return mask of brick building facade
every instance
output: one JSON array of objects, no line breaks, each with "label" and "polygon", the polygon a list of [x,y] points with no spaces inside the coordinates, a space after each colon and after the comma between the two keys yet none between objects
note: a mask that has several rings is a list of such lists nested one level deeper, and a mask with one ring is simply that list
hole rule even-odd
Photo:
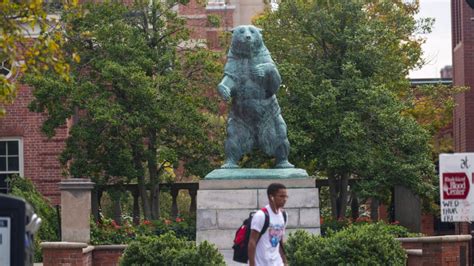
[{"label": "brick building facade", "polygon": [[[54,205],[60,204],[60,194],[58,183],[64,176],[58,158],[65,145],[65,140],[68,134],[68,129],[67,125],[57,130],[55,138],[49,139],[41,132],[41,126],[45,118],[44,115],[28,111],[28,106],[33,98],[31,88],[20,84],[18,90],[17,97],[13,104],[6,106],[7,115],[0,119],[0,192],[6,192],[5,178],[13,174],[17,174],[31,179],[40,192],[51,200]],[[239,24],[250,24],[253,17],[264,9],[263,0],[209,0],[207,6],[198,5],[196,0],[191,0],[188,5],[175,7],[178,14],[187,19],[187,24],[191,31],[191,39],[207,42],[208,47],[212,49],[219,49],[219,31],[228,30]],[[208,15],[217,15],[220,19],[220,26],[216,28],[209,24]],[[2,66],[0,74],[8,74],[8,69]],[[123,0],[123,4],[130,4],[131,0]]]},{"label": "brick building facade", "polygon": [[[474,83],[474,10],[467,4],[466,0],[451,0],[452,36],[453,58],[453,85],[458,86],[463,86],[472,87]],[[474,90],[469,90],[456,96],[455,100],[457,105],[454,111],[453,125],[454,137],[454,146],[455,152],[474,152],[474,122]]]}]

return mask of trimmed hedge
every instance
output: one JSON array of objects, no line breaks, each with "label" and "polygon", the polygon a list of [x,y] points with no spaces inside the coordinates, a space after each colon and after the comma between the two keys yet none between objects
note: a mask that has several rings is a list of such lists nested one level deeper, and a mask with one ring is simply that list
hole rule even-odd
[{"label": "trimmed hedge", "polygon": [[315,236],[310,234],[305,231],[300,230],[290,236],[286,245],[286,252],[290,265],[405,265],[406,261],[406,255],[404,250],[401,245],[392,235],[389,228],[384,223],[376,223],[354,226],[350,226],[337,232],[329,232],[326,237]]},{"label": "trimmed hedge", "polygon": [[188,241],[184,238],[177,238],[174,233],[171,231],[159,236],[139,236],[136,240],[131,242],[124,252],[120,265],[194,265],[198,266],[213,265],[225,265],[223,257],[215,246],[206,241],[196,246],[194,242]]}]

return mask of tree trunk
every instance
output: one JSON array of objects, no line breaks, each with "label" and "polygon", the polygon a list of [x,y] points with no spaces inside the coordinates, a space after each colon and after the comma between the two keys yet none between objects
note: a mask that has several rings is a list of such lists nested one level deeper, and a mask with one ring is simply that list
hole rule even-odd
[{"label": "tree trunk", "polygon": [[349,174],[343,174],[341,177],[340,182],[339,194],[340,193],[339,199],[340,205],[339,203],[340,208],[338,212],[338,218],[345,218],[346,211],[347,207],[348,197],[348,186]]},{"label": "tree trunk", "polygon": [[118,199],[114,199],[113,202],[113,206],[114,218],[115,222],[119,225],[122,225],[122,212],[121,207],[120,196]]},{"label": "tree trunk", "polygon": [[113,218],[115,222],[119,225],[123,224],[122,223],[122,219],[121,218],[122,214],[121,207],[121,193],[123,193],[119,190],[114,188],[107,191],[110,198],[112,202],[113,212]]},{"label": "tree trunk", "polygon": [[147,191],[145,186],[144,177],[142,176],[138,177],[137,178],[138,184],[138,188],[141,200],[143,210],[144,218],[148,220],[151,220],[151,212],[148,198]]},{"label": "tree trunk", "polygon": [[348,196],[349,194],[347,188],[350,175],[348,174],[343,174],[342,176],[329,174],[328,177],[329,188],[330,192],[331,210],[332,217],[335,219],[340,219],[345,217],[345,213],[347,208]]},{"label": "tree trunk", "polygon": [[98,195],[99,191],[98,192],[97,184],[92,191],[91,198],[91,211],[94,218],[94,221],[97,222],[99,221],[99,199]]},{"label": "tree trunk", "polygon": [[145,184],[145,178],[144,176],[142,163],[136,147],[133,147],[134,157],[134,161],[135,169],[136,169],[138,173],[137,178],[138,188],[142,204],[144,218],[148,220],[151,220],[151,211],[149,203],[149,201]]},{"label": "tree trunk", "polygon": [[159,188],[159,184],[157,183],[158,184],[153,184],[151,188],[151,197],[152,215],[153,219],[159,219],[160,217],[159,195],[160,193]]},{"label": "tree trunk", "polygon": [[151,185],[150,192],[150,202],[152,214],[152,219],[159,219],[160,215],[159,204],[159,184],[157,164],[157,155],[156,138],[156,134],[155,130],[151,130],[149,137],[148,148],[148,169],[150,180]]},{"label": "tree trunk", "polygon": [[351,216],[354,221],[359,217],[359,204],[357,196],[355,192],[353,190],[351,193]]},{"label": "tree trunk", "polygon": [[374,221],[378,221],[378,214],[379,200],[375,198],[371,198],[370,212],[371,220]]},{"label": "tree trunk", "polygon": [[132,217],[133,215],[133,221],[134,225],[138,225],[140,222],[140,215],[139,198],[140,193],[139,195],[138,189],[137,191],[133,191],[133,212]]},{"label": "tree trunk", "polygon": [[338,215],[338,206],[337,201],[338,197],[337,188],[337,181],[336,176],[329,175],[328,177],[329,189],[330,193],[331,211],[332,217],[335,219],[337,219]]}]

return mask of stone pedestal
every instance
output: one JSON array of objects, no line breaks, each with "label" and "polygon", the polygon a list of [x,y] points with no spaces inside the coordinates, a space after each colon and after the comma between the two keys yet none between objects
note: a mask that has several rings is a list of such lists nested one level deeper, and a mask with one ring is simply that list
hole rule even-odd
[{"label": "stone pedestal", "polygon": [[65,179],[60,182],[59,185],[61,192],[61,223],[62,241],[67,242],[72,242],[89,243],[90,239],[90,228],[91,206],[91,190],[93,189],[94,183],[87,179]]},{"label": "stone pedestal", "polygon": [[[287,169],[236,169],[230,170],[218,169],[210,173],[204,180],[200,181],[197,197],[197,227],[196,238],[197,242],[208,241],[215,244],[222,251],[232,249],[235,232],[241,225],[243,220],[247,218],[250,212],[258,210],[268,204],[268,198],[266,192],[268,185],[275,182],[285,184],[289,196],[285,209],[288,214],[288,224],[286,232],[286,237],[292,232],[298,229],[303,229],[315,234],[320,234],[319,194],[314,179],[308,177],[305,170],[293,168],[294,172]],[[243,177],[244,173],[251,174],[251,176]],[[228,178],[230,172],[234,179]],[[290,175],[294,177],[288,179]],[[250,179],[253,175],[254,179]]]}]

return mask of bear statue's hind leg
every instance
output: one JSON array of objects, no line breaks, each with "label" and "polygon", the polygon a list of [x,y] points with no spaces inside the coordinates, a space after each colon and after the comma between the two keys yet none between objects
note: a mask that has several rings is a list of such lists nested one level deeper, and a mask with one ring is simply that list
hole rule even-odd
[{"label": "bear statue's hind leg", "polygon": [[247,127],[238,121],[234,119],[229,119],[227,129],[227,138],[225,142],[225,151],[226,159],[224,163],[220,168],[239,168],[238,163],[242,156],[247,153],[252,149],[254,142],[251,132]]},{"label": "bear statue's hind leg", "polygon": [[289,162],[288,159],[290,145],[287,136],[287,128],[286,124],[281,115],[276,118],[275,128],[276,132],[276,138],[277,142],[276,147],[274,154],[276,161],[275,168],[294,168],[294,165]]},{"label": "bear statue's hind leg", "polygon": [[286,139],[276,148],[275,152],[275,156],[276,160],[275,168],[294,168],[294,165],[292,164],[288,161],[289,147],[289,141]]}]

